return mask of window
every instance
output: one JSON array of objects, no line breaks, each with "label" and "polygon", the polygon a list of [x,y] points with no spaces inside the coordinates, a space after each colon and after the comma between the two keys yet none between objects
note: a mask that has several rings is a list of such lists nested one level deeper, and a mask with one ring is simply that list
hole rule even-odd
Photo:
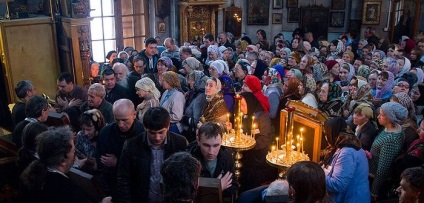
[{"label": "window", "polygon": [[105,57],[108,52],[115,49],[118,52],[127,46],[131,46],[138,50],[144,49],[144,40],[148,34],[147,24],[148,20],[147,7],[147,0],[122,0],[118,1],[112,0],[102,0],[100,1],[90,1],[90,6],[92,10],[89,15],[94,19],[91,22],[91,35],[93,56],[93,60],[99,62],[104,62],[106,61]]}]

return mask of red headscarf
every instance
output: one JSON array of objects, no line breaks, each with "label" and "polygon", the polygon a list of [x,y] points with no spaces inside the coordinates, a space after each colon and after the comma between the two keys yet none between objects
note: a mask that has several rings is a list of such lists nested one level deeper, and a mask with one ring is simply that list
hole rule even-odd
[{"label": "red headscarf", "polygon": [[253,94],[258,100],[261,104],[262,108],[263,108],[264,112],[268,113],[270,108],[270,106],[268,98],[262,93],[262,89],[260,80],[256,77],[252,75],[247,75],[244,81],[245,84],[249,87]]}]

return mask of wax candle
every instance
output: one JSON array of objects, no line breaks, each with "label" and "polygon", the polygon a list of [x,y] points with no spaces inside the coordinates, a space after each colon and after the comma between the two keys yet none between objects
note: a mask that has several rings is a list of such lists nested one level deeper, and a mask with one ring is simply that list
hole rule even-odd
[{"label": "wax candle", "polygon": [[278,151],[279,142],[279,138],[277,137],[276,136],[277,149]]}]

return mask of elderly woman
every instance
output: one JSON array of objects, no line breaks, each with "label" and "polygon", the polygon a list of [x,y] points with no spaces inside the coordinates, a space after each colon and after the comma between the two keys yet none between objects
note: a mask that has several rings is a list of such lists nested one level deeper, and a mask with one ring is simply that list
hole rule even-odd
[{"label": "elderly woman", "polygon": [[362,145],[362,149],[369,151],[371,148],[373,142],[378,133],[376,126],[373,121],[374,121],[374,112],[370,104],[363,103],[359,105],[354,109],[353,119],[353,123],[356,125],[355,134],[358,138],[360,141]]},{"label": "elderly woman", "polygon": [[370,176],[374,179],[371,186],[371,192],[372,198],[375,202],[378,196],[383,195],[381,190],[387,178],[390,177],[392,170],[391,168],[396,158],[400,155],[404,141],[404,133],[401,126],[397,124],[407,118],[408,114],[407,109],[400,104],[395,102],[387,102],[380,106],[380,113],[378,117],[378,121],[383,127],[383,129],[375,139],[373,143],[368,157],[370,160]]},{"label": "elderly woman", "polygon": [[386,57],[386,53],[385,55],[384,51],[380,50],[375,50],[373,51],[372,52],[372,60],[375,61],[380,60],[384,60]]},{"label": "elderly woman", "polygon": [[[375,62],[380,66],[382,71],[387,71],[393,73],[393,74],[395,77],[396,78],[399,73],[398,67],[397,66],[397,62],[394,58],[388,57],[381,62],[383,63]],[[373,62],[372,64],[374,64]]]},{"label": "elderly woman", "polygon": [[299,64],[299,68],[304,76],[311,78],[315,77],[314,76],[313,68],[314,62],[313,58],[312,57],[308,55],[304,55],[301,59],[301,60]]},{"label": "elderly woman", "polygon": [[184,129],[185,133],[184,134],[189,141],[194,141],[196,134],[197,124],[200,120],[202,112],[205,107],[207,103],[205,92],[206,80],[207,82],[208,78],[203,72],[204,71],[200,71],[194,70],[188,77],[188,81],[191,90],[187,93],[186,100],[186,105],[182,122]]},{"label": "elderly woman", "polygon": [[288,58],[287,65],[285,68],[285,69],[289,69],[287,70],[294,68],[299,69],[299,64],[301,60],[301,55],[297,52],[294,51],[293,53],[292,51]]},{"label": "elderly woman", "polygon": [[393,95],[390,100],[392,102],[396,102],[400,104],[408,110],[408,117],[404,120],[399,123],[401,126],[405,134],[403,149],[403,151],[406,151],[414,140],[418,138],[417,130],[418,128],[415,118],[416,114],[414,105],[411,99],[407,93],[403,92],[400,92]]},{"label": "elderly woman", "polygon": [[84,167],[89,171],[92,171],[97,168],[95,159],[96,155],[96,151],[97,137],[100,131],[106,124],[103,116],[101,112],[97,109],[93,109],[84,112],[80,117],[80,121],[81,131],[78,132],[75,144],[75,148],[80,152],[86,157],[88,158],[86,163]]},{"label": "elderly woman", "polygon": [[330,154],[332,154],[332,158],[327,161],[324,165],[324,171],[326,175],[326,185],[327,191],[333,202],[370,202],[370,194],[368,178],[368,170],[369,170],[367,158],[364,151],[361,148],[361,143],[357,137],[353,135],[345,133],[342,133],[335,138],[334,137],[332,142],[334,146]]},{"label": "elderly woman", "polygon": [[271,119],[275,119],[278,115],[278,109],[280,101],[280,98],[283,92],[283,85],[282,80],[284,76],[284,70],[282,66],[280,65],[275,65],[275,66],[264,73],[263,80],[264,88],[264,93],[268,98],[270,105],[270,110],[269,115]]},{"label": "elderly woman", "polygon": [[185,104],[185,99],[184,95],[181,90],[180,82],[176,73],[171,71],[167,71],[162,74],[162,86],[165,90],[161,98],[160,102],[160,106],[166,109],[170,114],[170,122],[171,122],[169,130],[172,132],[179,134],[182,132],[182,126],[180,122],[182,118]]},{"label": "elderly woman", "polygon": [[206,98],[207,102],[206,106],[203,110],[201,115],[200,120],[197,124],[198,129],[201,125],[206,122],[212,122],[219,123],[223,126],[225,126],[227,119],[228,113],[229,113],[221,91],[222,86],[220,80],[216,78],[211,78],[207,80],[205,90]]},{"label": "elderly woman", "polygon": [[330,53],[329,55],[334,57],[335,56],[341,56],[342,52],[344,48],[343,43],[341,40],[335,40],[331,41],[329,48]]},{"label": "elderly woman", "polygon": [[329,81],[332,82],[339,81],[340,65],[337,61],[333,60],[327,60],[325,63],[325,64],[327,67],[330,77]]},{"label": "elderly woman", "polygon": [[340,99],[340,98],[342,91],[339,85],[332,83],[331,83],[326,82],[322,84],[320,91],[318,95],[319,100],[318,109],[322,111],[326,116],[331,117],[337,117],[342,115],[342,103]]},{"label": "elderly woman", "polygon": [[274,133],[268,113],[269,107],[268,99],[263,95],[261,91],[256,91],[258,86],[260,87],[260,82],[255,76],[251,76],[245,79],[248,87],[252,92],[247,91],[241,93],[241,97],[240,108],[243,114],[248,115],[243,118],[243,132],[247,133],[252,132],[252,117],[255,116],[255,122],[258,127],[257,133],[255,136],[256,144],[254,148],[243,152],[243,166],[241,173],[244,174],[240,180],[242,191],[250,189],[259,186],[265,182],[276,179],[277,171],[266,163],[266,155],[270,147]]},{"label": "elderly woman", "polygon": [[209,66],[209,73],[210,77],[213,77],[218,78],[222,75],[224,74],[228,74],[229,70],[228,71],[228,66],[225,61],[221,60],[217,60],[212,62],[211,62]]},{"label": "elderly woman", "polygon": [[205,64],[208,65],[210,65],[210,63],[219,59],[219,50],[217,45],[211,45],[207,48],[208,58],[206,60]]},{"label": "elderly woman", "polygon": [[140,121],[143,117],[145,112],[150,108],[159,106],[160,91],[156,88],[155,83],[149,78],[145,77],[137,81],[135,85],[136,89],[136,93],[139,97],[143,99],[143,102],[139,104],[136,108],[137,113],[137,117]]},{"label": "elderly woman", "polygon": [[386,101],[388,101],[392,95],[392,85],[394,81],[394,74],[388,71],[383,71],[379,73],[377,78],[376,89],[373,89],[372,92],[374,98],[373,103],[375,106],[379,106]]},{"label": "elderly woman", "polygon": [[251,67],[250,63],[246,60],[244,59],[240,59],[236,64],[233,71],[234,73],[235,82],[234,85],[235,91],[240,91],[243,84],[243,81],[247,75],[251,74]]},{"label": "elderly woman", "polygon": [[187,76],[191,74],[194,70],[203,71],[203,66],[200,61],[193,57],[189,57],[182,62],[184,73]]}]

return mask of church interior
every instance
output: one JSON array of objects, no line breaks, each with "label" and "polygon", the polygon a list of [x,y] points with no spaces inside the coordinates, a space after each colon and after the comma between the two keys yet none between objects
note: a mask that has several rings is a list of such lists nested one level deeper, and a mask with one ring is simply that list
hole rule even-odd
[{"label": "church interior", "polygon": [[[177,47],[184,47],[186,42],[193,46],[197,46],[201,52],[205,35],[211,33],[217,43],[220,33],[232,33],[234,42],[246,36],[254,42],[258,41],[258,30],[263,30],[269,43],[274,43],[274,36],[283,36],[284,43],[295,40],[295,30],[305,33],[312,33],[315,39],[331,42],[349,34],[353,41],[359,42],[372,27],[374,35],[390,44],[399,44],[407,38],[412,39],[424,35],[424,0],[0,0],[0,157],[0,202],[15,202],[17,179],[7,174],[14,171],[19,149],[11,141],[11,134],[14,130],[11,113],[14,104],[20,101],[15,92],[15,88],[20,81],[31,80],[36,86],[38,94],[43,96],[53,104],[58,90],[57,77],[64,72],[69,72],[73,77],[74,84],[88,89],[92,85],[91,66],[95,61],[102,67],[110,62],[106,56],[112,50],[118,53],[129,47],[139,52],[146,49],[146,41],[150,38],[159,38],[163,44],[156,44],[166,48],[164,40],[171,37]],[[277,159],[280,143],[282,151],[286,150],[286,155],[291,149],[286,145],[287,139],[297,140],[297,147],[303,149],[303,133],[310,138],[305,142],[306,150],[293,151],[298,158],[307,153],[307,159],[317,163],[321,161],[320,154],[328,145],[324,137],[325,123],[332,115],[325,115],[319,110],[305,104],[289,100],[294,107],[304,112],[292,114],[287,109],[277,113],[277,117],[281,116],[276,126],[280,134],[273,138],[266,150],[268,164],[286,173],[278,163],[272,163],[273,158],[268,159],[268,155]],[[293,131],[288,139],[290,132],[289,122],[298,134],[296,139]],[[202,184],[210,185],[219,183],[202,180]],[[231,117],[237,127],[236,111]],[[59,115],[52,115],[59,122],[63,118]],[[229,200],[224,198],[224,202],[236,202],[234,197]],[[420,129],[421,125],[417,122],[415,132]],[[242,149],[235,154],[240,157]],[[424,65],[424,51],[421,60]],[[424,143],[424,137],[419,139]],[[236,164],[242,159],[236,159]],[[276,146],[276,153],[272,153]]]}]

